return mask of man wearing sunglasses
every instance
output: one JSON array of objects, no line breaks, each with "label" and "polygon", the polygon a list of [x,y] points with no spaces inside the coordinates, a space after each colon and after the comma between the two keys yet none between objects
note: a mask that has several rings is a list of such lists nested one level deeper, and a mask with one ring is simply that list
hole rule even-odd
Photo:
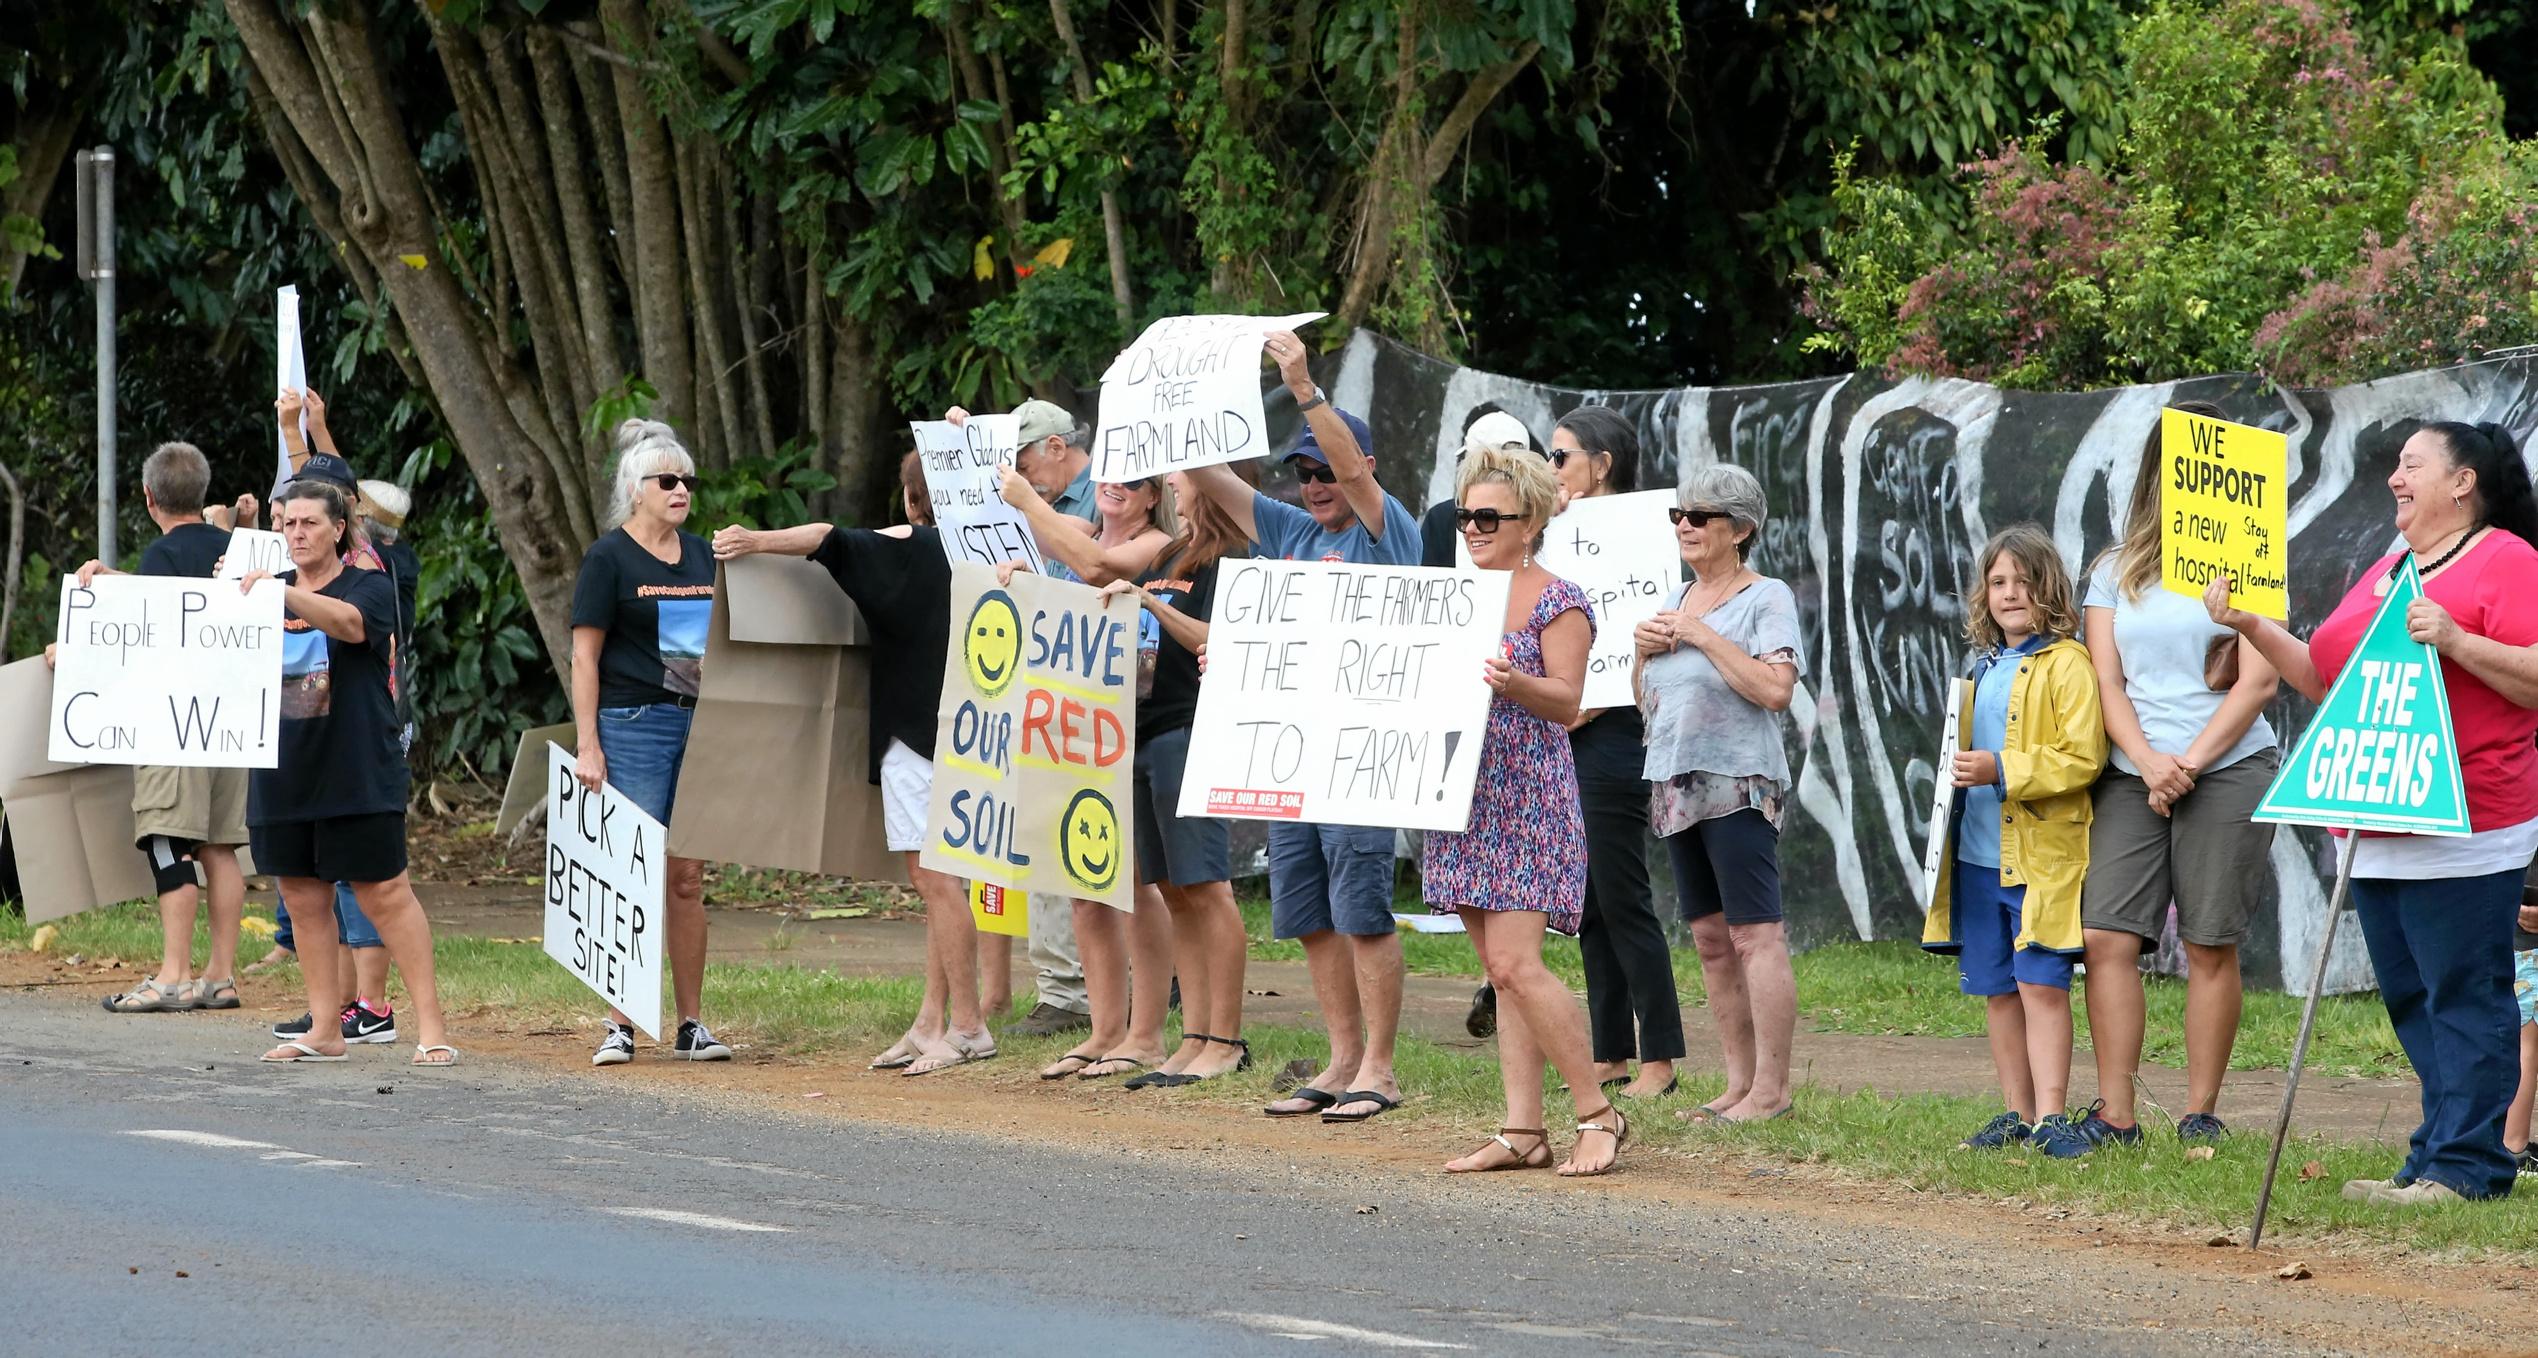
[{"label": "man wearing sunglasses", "polygon": [[[1326,1122],[1360,1122],[1396,1105],[1401,1095],[1392,1064],[1403,991],[1403,956],[1392,913],[1394,829],[1276,822],[1267,829],[1274,935],[1303,943],[1330,1042],[1330,1059],[1317,1077],[1263,1110],[1271,1117],[1301,1117],[1320,1112]],[[1362,418],[1334,409],[1307,369],[1308,350],[1293,332],[1269,333],[1264,344],[1307,426],[1284,460],[1299,482],[1301,509],[1255,491],[1223,464],[1189,470],[1193,486],[1228,514],[1266,558],[1395,566],[1416,564],[1420,548],[1417,520],[1375,479],[1370,431]]]}]

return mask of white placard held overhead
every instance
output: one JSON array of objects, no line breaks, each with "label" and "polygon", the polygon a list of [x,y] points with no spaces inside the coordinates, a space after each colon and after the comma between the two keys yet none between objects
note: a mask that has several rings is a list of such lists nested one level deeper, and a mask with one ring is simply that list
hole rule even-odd
[{"label": "white placard held overhead", "polygon": [[1502,652],[1508,572],[1230,559],[1219,568],[1206,673],[1191,734],[1179,814],[1452,831],[1466,829],[1492,692],[1483,680],[1483,661]]},{"label": "white placard held overhead", "polygon": [[993,567],[1012,560],[1024,560],[1035,573],[1046,573],[1042,558],[1023,513],[1000,498],[999,469],[1013,464],[1018,444],[1017,419],[1011,414],[971,416],[959,426],[945,421],[916,421],[909,424],[924,468],[929,499],[945,553],[954,564],[966,561]]},{"label": "white placard held overhead", "polygon": [[[1573,500],[1548,526],[1536,561],[1552,574],[1578,584],[1589,596],[1596,627],[1581,695],[1581,708],[1634,707],[1635,628],[1671,605],[1685,575],[1667,511],[1677,501],[1673,491],[1646,491]],[[1457,563],[1471,565],[1464,538],[1456,533]]]},{"label": "white placard held overhead", "polygon": [[216,579],[237,580],[258,569],[275,575],[294,569],[283,534],[277,532],[242,528],[231,531],[229,545],[220,561]]},{"label": "white placard held overhead", "polygon": [[237,584],[189,578],[99,575],[84,589],[69,575],[62,581],[47,755],[61,763],[276,768],[284,659],[282,583],[268,580],[243,595]]},{"label": "white placard held overhead", "polygon": [[[284,392],[303,390],[308,386],[296,286],[287,286],[277,289],[277,397]],[[277,471],[268,503],[279,494],[292,478],[288,444],[277,427]],[[307,423],[304,412],[301,418],[302,433],[305,440]]]},{"label": "white placard held overhead", "polygon": [[1261,457],[1269,454],[1259,365],[1267,333],[1306,325],[1328,313],[1315,312],[1276,317],[1205,315],[1157,320],[1116,356],[1104,374],[1090,456],[1093,481],[1114,483],[1163,475],[1171,471]]},{"label": "white placard held overhead", "polygon": [[549,790],[543,950],[653,1038],[660,1038],[666,858],[665,828],[608,784],[592,792],[575,779],[576,756],[548,744]]}]

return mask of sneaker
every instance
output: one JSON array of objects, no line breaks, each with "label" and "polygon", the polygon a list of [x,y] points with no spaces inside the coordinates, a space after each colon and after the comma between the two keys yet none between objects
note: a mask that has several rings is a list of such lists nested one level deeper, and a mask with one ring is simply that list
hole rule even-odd
[{"label": "sneaker", "polygon": [[2079,1158],[2087,1155],[2095,1148],[2064,1113],[2046,1115],[2031,1133],[2030,1144],[2052,1158]]},{"label": "sneaker", "polygon": [[1072,1031],[1089,1030],[1091,1025],[1088,1013],[1071,1010],[1040,1002],[1012,1031],[1035,1037],[1046,1037]]},{"label": "sneaker", "polygon": [[2396,1207],[2433,1207],[2464,1202],[2466,1198],[2449,1187],[2434,1180],[2422,1179],[2402,1186],[2387,1186],[2372,1192],[2368,1200],[2372,1205]]},{"label": "sneaker", "polygon": [[393,1011],[375,1013],[362,1002],[344,1010],[341,1032],[346,1042],[356,1044],[394,1044],[399,1038]]},{"label": "sneaker", "polygon": [[2531,1144],[2525,1146],[2515,1157],[2518,1176],[2538,1177],[2538,1140],[2534,1140]]},{"label": "sneaker", "polygon": [[598,1067],[628,1063],[635,1057],[634,1030],[628,1026],[606,1023],[603,1039],[591,1058],[593,1067]]},{"label": "sneaker", "polygon": [[2075,1129],[2093,1148],[2110,1144],[2137,1145],[2143,1140],[2139,1125],[2120,1127],[2106,1120],[2101,1114],[2106,1102],[2102,1099],[2092,1103]]},{"label": "sneaker", "polygon": [[1998,1149],[2027,1141],[2034,1130],[2015,1111],[2005,1111],[1991,1120],[1980,1130],[1959,1143],[1960,1148],[1981,1150]]},{"label": "sneaker", "polygon": [[[270,1031],[277,1039],[288,1039],[306,1036],[314,1028],[312,1014],[305,1012],[297,1018],[274,1024]],[[348,1038],[351,1033],[355,1006],[348,1005],[342,1012],[340,1019]]]},{"label": "sneaker", "polygon": [[1485,1039],[1495,1034],[1497,1027],[1495,988],[1485,984],[1476,991],[1464,1022],[1468,1034],[1477,1039]]},{"label": "sneaker", "polygon": [[723,1061],[731,1058],[732,1050],[715,1038],[706,1027],[696,1020],[686,1019],[679,1023],[672,1052],[673,1059],[696,1061]]},{"label": "sneaker", "polygon": [[2340,1194],[2345,1201],[2368,1202],[2377,1194],[2388,1190],[2407,1187],[2415,1181],[2402,1177],[2390,1179],[2357,1179],[2345,1181]]},{"label": "sneaker", "polygon": [[2177,1128],[2177,1136],[2182,1143],[2218,1144],[2227,1131],[2225,1123],[2215,1115],[2204,1113],[2191,1113],[2179,1121]]}]

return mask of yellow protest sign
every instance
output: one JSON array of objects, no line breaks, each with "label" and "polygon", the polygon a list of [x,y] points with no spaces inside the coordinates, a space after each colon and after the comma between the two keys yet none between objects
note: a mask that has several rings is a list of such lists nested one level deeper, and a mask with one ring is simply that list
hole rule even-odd
[{"label": "yellow protest sign", "polygon": [[2233,579],[2231,601],[2235,607],[2279,620],[2288,620],[2287,557],[2288,443],[2283,433],[2168,409],[2162,411],[2160,477],[2162,583],[2168,590],[2200,598],[2213,578],[2224,573]]},{"label": "yellow protest sign", "polygon": [[1014,937],[1028,937],[1029,896],[1027,892],[1013,890],[983,881],[971,881],[969,885],[969,902],[975,926],[979,931]]}]

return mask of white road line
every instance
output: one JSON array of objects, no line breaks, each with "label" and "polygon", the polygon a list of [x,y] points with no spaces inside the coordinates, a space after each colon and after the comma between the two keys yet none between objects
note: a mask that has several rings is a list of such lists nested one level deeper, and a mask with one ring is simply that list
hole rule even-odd
[{"label": "white road line", "polygon": [[1341,1340],[1378,1348],[1433,1350],[1468,1350],[1470,1345],[1432,1340],[1360,1328],[1332,1322],[1270,1314],[1221,1312],[1216,1317],[1281,1337],[1303,1340]]},{"label": "white road line", "polygon": [[142,1138],[168,1141],[208,1148],[275,1151],[285,1149],[273,1143],[230,1137],[212,1133],[171,1129],[153,1129],[149,1130],[127,1130],[124,1134]]},{"label": "white road line", "polygon": [[792,1228],[733,1219],[671,1209],[649,1208],[619,1208],[610,1210],[611,1214],[706,1229],[750,1233],[790,1233]]}]

